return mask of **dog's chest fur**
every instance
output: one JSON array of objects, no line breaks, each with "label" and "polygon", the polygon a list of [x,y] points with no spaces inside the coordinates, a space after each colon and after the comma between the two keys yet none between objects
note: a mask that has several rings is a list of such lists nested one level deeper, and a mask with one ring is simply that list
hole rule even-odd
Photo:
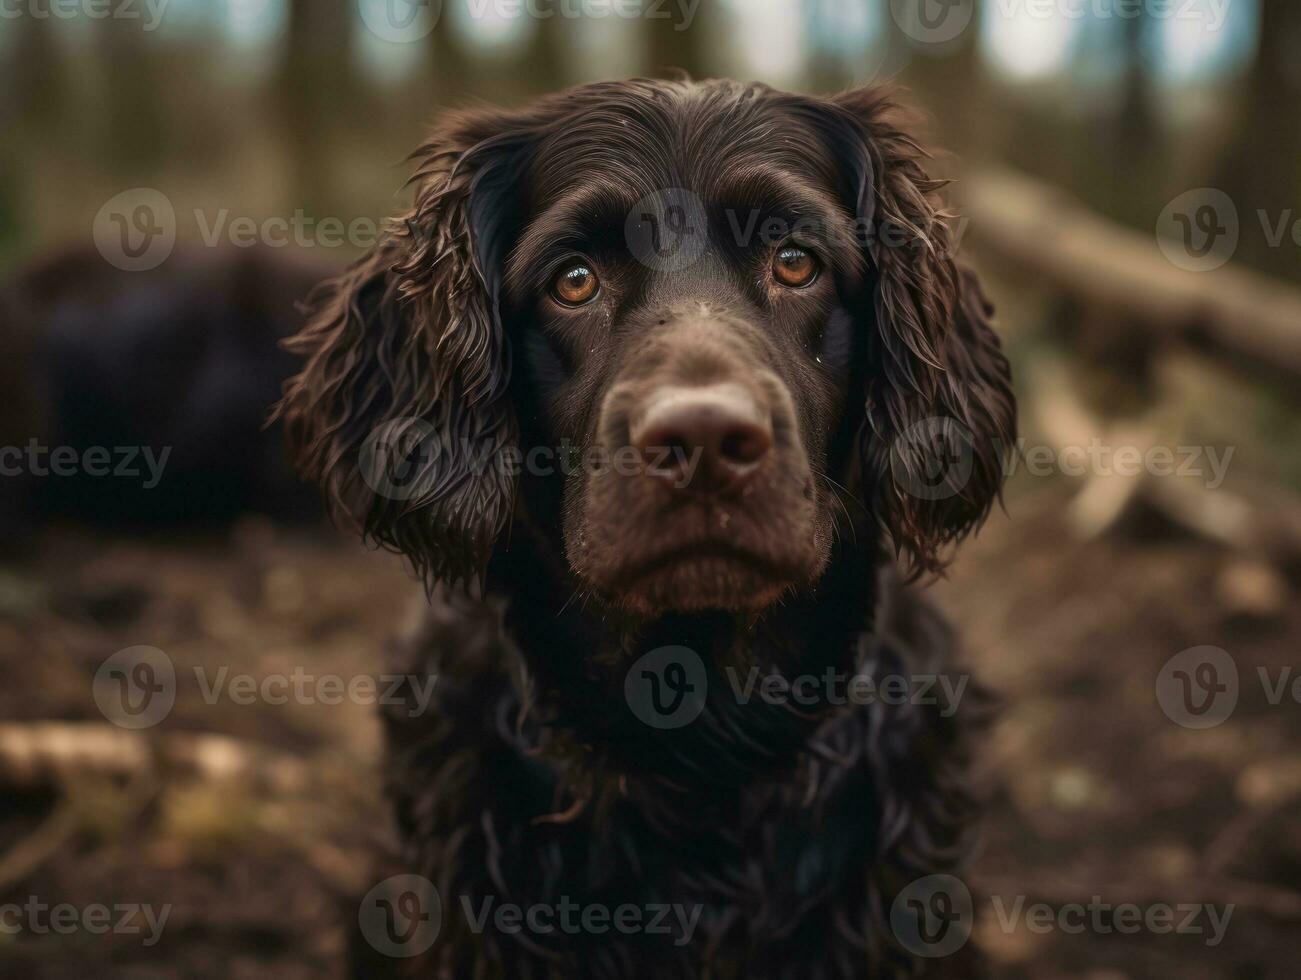
[{"label": "dog's chest fur", "polygon": [[[652,630],[636,637],[578,635],[560,616],[542,620],[526,599],[509,604],[437,597],[414,633],[395,652],[397,673],[437,679],[428,709],[419,713],[414,700],[386,708],[389,792],[396,805],[402,866],[434,881],[442,898],[443,927],[423,975],[529,977],[848,977],[906,975],[910,961],[889,932],[890,899],[902,886],[926,874],[955,869],[965,855],[971,804],[964,778],[963,711],[951,715],[936,705],[861,703],[810,711],[753,697],[742,705],[723,670],[711,671],[711,702],[699,719],[678,730],[656,730],[637,720],[623,699],[622,672],[610,668],[669,638]],[[766,671],[808,662],[808,644],[838,644],[822,657],[840,673],[855,670],[880,678],[945,670],[949,631],[931,609],[895,586],[878,623],[839,621],[840,634],[805,635],[794,650],[783,640],[790,628],[746,635],[747,656]],[[710,644],[736,644],[730,627],[696,621],[665,626],[675,639],[687,632],[708,661],[725,655]],[[542,929],[511,925],[499,912],[543,906]]]}]

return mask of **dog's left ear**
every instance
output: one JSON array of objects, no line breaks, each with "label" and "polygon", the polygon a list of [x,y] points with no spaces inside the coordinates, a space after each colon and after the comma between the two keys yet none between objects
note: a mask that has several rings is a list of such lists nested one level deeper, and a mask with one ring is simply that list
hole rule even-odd
[{"label": "dog's left ear", "polygon": [[405,554],[428,583],[473,580],[481,574],[497,537],[510,517],[515,489],[513,476],[495,464],[517,440],[517,424],[509,402],[510,352],[497,307],[501,260],[511,240],[516,158],[536,120],[522,114],[478,110],[450,115],[416,154],[415,204],[395,219],[369,255],[316,291],[308,324],[286,345],[305,359],[300,372],[288,382],[277,412],[296,451],[301,471],[324,487],[334,515],[374,543]]},{"label": "dog's left ear", "polygon": [[1015,404],[1009,368],[989,321],[993,311],[973,272],[955,262],[953,235],[933,196],[945,182],[931,179],[923,168],[925,154],[901,128],[888,92],[870,88],[851,91],[829,100],[829,134],[846,167],[860,230],[865,236],[874,281],[870,359],[866,381],[866,420],[860,447],[866,494],[877,516],[914,572],[941,571],[949,547],[980,526],[1000,492],[1007,458],[1015,439]]}]

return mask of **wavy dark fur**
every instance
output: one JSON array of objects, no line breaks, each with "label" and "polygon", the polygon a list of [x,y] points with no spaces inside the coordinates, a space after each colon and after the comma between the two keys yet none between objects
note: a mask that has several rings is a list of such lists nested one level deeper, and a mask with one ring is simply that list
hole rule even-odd
[{"label": "wavy dark fur", "polygon": [[[429,715],[412,718],[410,703],[387,708],[388,784],[403,844],[400,864],[433,880],[444,897],[444,925],[431,960],[410,967],[368,958],[357,973],[466,978],[743,978],[796,980],[918,976],[921,965],[895,942],[889,924],[890,902],[901,888],[925,874],[962,870],[971,850],[977,799],[967,777],[972,729],[983,724],[987,700],[969,688],[958,713],[946,719],[937,705],[866,706],[801,712],[755,702],[739,710],[721,670],[712,672],[707,712],[683,730],[652,731],[630,717],[606,670],[588,670],[567,651],[595,649],[624,664],[668,638],[714,654],[707,662],[738,666],[825,662],[843,669],[855,661],[872,677],[953,671],[951,632],[933,609],[887,574],[875,588],[867,564],[844,553],[816,603],[792,603],[763,628],[747,633],[728,621],[665,624],[645,634],[597,626],[581,614],[554,616],[559,593],[518,593],[507,608],[454,593],[439,594],[418,633],[399,646],[390,670],[440,677]],[[701,904],[705,910],[690,946],[675,946],[673,937],[563,935],[545,946],[519,935],[469,932],[460,902],[477,909],[487,895],[503,902],[556,904],[566,896],[581,904]],[[927,965],[925,976],[981,976],[971,949]],[[527,548],[514,568],[499,570],[505,576],[529,574]]]},{"label": "wavy dark fur", "polygon": [[[970,952],[927,964],[899,947],[887,923],[894,894],[917,876],[960,869],[969,853],[975,800],[968,776],[969,730],[981,719],[983,699],[969,690],[952,718],[933,705],[822,706],[799,711],[731,698],[724,670],[754,665],[792,674],[861,670],[879,675],[953,671],[950,631],[892,570],[896,551],[915,572],[939,570],[951,546],[978,526],[996,498],[1015,423],[1009,376],[975,278],[953,261],[949,233],[918,151],[885,93],[867,89],[827,99],[788,95],[750,84],[635,81],[588,85],[515,112],[484,110],[452,116],[417,154],[416,199],[381,248],[322,291],[313,321],[292,344],[307,361],[280,406],[307,473],[322,481],[336,509],[375,542],[404,552],[426,579],[432,599],[420,628],[397,648],[392,670],[439,676],[434,705],[416,718],[402,705],[386,710],[389,792],[396,806],[403,869],[427,875],[439,887],[446,911],[442,933],[429,956],[412,964],[363,958],[358,973],[469,978],[814,978],[976,974]],[[518,238],[523,163],[537,140],[583,141],[585,117],[634,113],[696,125],[733,117],[741,141],[764,131],[750,116],[775,107],[807,121],[832,145],[844,177],[844,210],[903,235],[903,247],[869,247],[872,299],[858,315],[866,361],[853,375],[865,390],[846,421],[857,451],[834,469],[860,499],[860,515],[844,519],[821,580],[755,617],[717,612],[639,618],[572,600],[583,589],[563,556],[554,490],[526,480],[519,486],[451,451],[428,459],[420,496],[399,502],[371,494],[358,474],[361,443],[386,419],[418,417],[454,448],[463,435],[498,448],[515,443],[529,409],[512,383],[510,332],[499,313],[502,260]],[[491,895],[499,902],[700,903],[706,911],[691,945],[653,936],[471,934],[459,905]],[[623,702],[623,670],[643,652],[670,643],[693,647],[710,667],[710,699],[702,718],[680,730],[653,730],[633,718]],[[900,437],[916,420],[951,417],[971,436],[973,476],[946,500],[923,500],[900,491],[897,473],[926,468],[925,446],[899,449]],[[632,140],[609,149],[612,168],[623,154],[665,152]]]}]

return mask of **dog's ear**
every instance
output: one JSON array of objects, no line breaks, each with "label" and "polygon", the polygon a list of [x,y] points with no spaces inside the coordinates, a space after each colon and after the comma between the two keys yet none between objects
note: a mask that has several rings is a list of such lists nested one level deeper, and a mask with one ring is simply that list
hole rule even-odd
[{"label": "dog's ear", "polygon": [[511,186],[518,120],[505,114],[481,112],[451,117],[416,154],[415,199],[411,209],[394,220],[372,252],[339,277],[321,285],[311,301],[311,320],[286,346],[306,360],[299,374],[288,382],[277,410],[294,445],[301,472],[323,485],[335,517],[359,530],[369,541],[404,553],[427,582],[468,580],[479,573],[510,514],[515,490],[513,476],[496,464],[516,441],[517,424],[507,398],[509,353],[497,307],[500,262],[510,232]]},{"label": "dog's ear", "polygon": [[1015,440],[1015,405],[1008,364],[989,322],[993,311],[974,274],[954,261],[952,231],[933,198],[944,182],[930,179],[924,168],[925,154],[901,127],[888,93],[870,88],[851,91],[831,100],[832,135],[838,155],[845,159],[859,225],[867,242],[873,285],[871,353],[866,379],[866,419],[860,447],[865,489],[875,513],[914,572],[941,571],[949,547],[982,524],[1001,489],[1005,459]]}]

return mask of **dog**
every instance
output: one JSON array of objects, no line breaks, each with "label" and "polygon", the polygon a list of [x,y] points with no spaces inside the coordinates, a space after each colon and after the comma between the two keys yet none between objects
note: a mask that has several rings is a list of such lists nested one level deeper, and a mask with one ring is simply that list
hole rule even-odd
[{"label": "dog", "polygon": [[[1009,371],[975,275],[958,263],[924,155],[904,129],[893,93],[867,88],[824,99],[724,80],[605,81],[543,98],[527,108],[451,112],[415,155],[414,200],[371,254],[329,284],[291,349],[304,360],[278,407],[306,474],[323,485],[334,512],[373,544],[403,553],[428,587],[420,622],[392,651],[395,674],[438,681],[427,709],[411,689],[386,708],[387,776],[407,885],[401,900],[367,899],[411,917],[375,949],[408,932],[425,940],[375,957],[414,977],[805,978],[914,976],[929,961],[958,976],[979,970],[970,946],[933,961],[891,921],[892,907],[911,882],[964,867],[979,799],[968,770],[979,699],[884,698],[887,683],[951,670],[951,632],[909,582],[938,571],[996,501],[1016,419]],[[840,680],[859,684],[855,697],[834,693]]]},{"label": "dog", "polygon": [[302,326],[298,305],[322,279],[339,271],[332,263],[310,261],[265,247],[216,249],[178,248],[163,266],[140,273],[113,268],[92,246],[58,249],[24,266],[0,287],[0,362],[11,406],[0,423],[0,552],[28,541],[41,524],[59,519],[136,529],[225,524],[244,512],[257,512],[296,522],[319,520],[321,511],[312,489],[298,479],[281,433],[263,424],[298,362],[278,345]]}]

